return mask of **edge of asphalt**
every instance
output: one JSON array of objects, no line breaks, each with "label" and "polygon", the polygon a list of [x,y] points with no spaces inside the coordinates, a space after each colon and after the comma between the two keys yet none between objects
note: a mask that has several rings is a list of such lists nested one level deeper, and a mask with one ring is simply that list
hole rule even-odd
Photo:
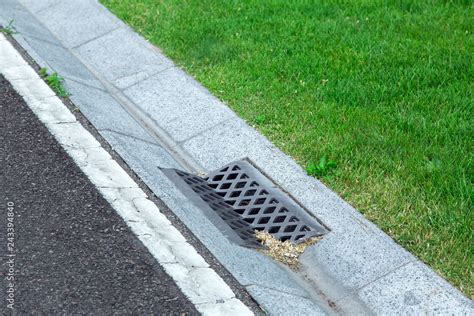
[{"label": "edge of asphalt", "polygon": [[182,223],[148,188],[110,147],[85,117],[76,111],[69,99],[57,96],[40,77],[38,66],[13,38],[0,34],[0,71],[24,100],[28,107],[38,118],[78,166],[85,176],[131,229],[135,235],[178,285],[185,295],[201,313],[208,315],[223,313],[254,314],[262,314],[261,310],[253,299]]},{"label": "edge of asphalt", "polygon": [[[204,245],[265,310],[272,314],[308,314],[309,309],[315,312],[396,314],[401,313],[441,313],[464,314],[474,313],[474,303],[419,260],[400,246],[351,206],[317,180],[308,176],[296,163],[243,121],[231,110],[144,39],[138,35],[96,1],[20,0],[7,0],[0,2],[0,23],[4,24],[13,19],[19,34],[13,35],[18,42],[40,66],[54,70],[64,77],[73,102],[129,167]],[[301,269],[296,273],[257,252],[231,244],[158,168],[175,168],[204,173],[241,158],[248,158],[285,191],[332,230],[319,242],[311,247],[300,257]]]}]

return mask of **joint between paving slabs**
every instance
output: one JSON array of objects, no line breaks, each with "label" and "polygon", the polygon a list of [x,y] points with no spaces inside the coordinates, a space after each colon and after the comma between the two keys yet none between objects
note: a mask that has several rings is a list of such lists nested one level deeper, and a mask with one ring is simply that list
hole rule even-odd
[{"label": "joint between paving slabs", "polygon": [[293,296],[310,300],[313,299],[308,295],[306,296],[282,290],[277,288],[273,288],[265,285],[257,284],[249,283],[251,284],[242,284],[246,289],[249,287],[255,286],[267,289],[285,294]]},{"label": "joint between paving slabs", "polygon": [[[52,45],[59,48],[64,48],[61,44],[61,42],[53,35],[55,34],[51,34],[53,38],[57,40],[57,42],[52,41],[27,33],[19,33],[24,40],[31,46],[29,47],[33,47],[29,41],[29,39],[31,39],[48,44]],[[38,23],[42,24],[41,22]]]},{"label": "joint between paving slabs", "polygon": [[[230,117],[228,118],[223,120],[195,134],[194,134],[187,138],[183,140],[176,142],[176,146],[174,147],[178,147],[178,146],[182,148],[182,145],[188,141],[194,138],[202,135],[206,132],[220,125],[233,120],[237,120],[240,118],[236,117]],[[173,121],[177,119],[179,119],[178,118],[171,120]]]},{"label": "joint between paving slabs", "polygon": [[[83,80],[69,76],[68,74],[61,74],[62,77],[66,79],[66,85],[68,80],[78,84],[86,86],[89,88],[90,88],[103,92],[107,92],[106,88],[101,84],[100,87],[96,85],[93,85],[87,82],[87,80]],[[100,82],[95,76],[94,79],[97,80],[100,84]]]},{"label": "joint between paving slabs", "polygon": [[161,147],[158,143],[156,143],[152,142],[135,136],[121,132],[116,131],[108,128],[103,128],[105,129],[98,129],[96,130],[100,132],[103,131],[113,133],[119,135],[133,139],[151,145],[162,148]]},{"label": "joint between paving slabs", "polygon": [[[188,266],[184,264],[181,262],[179,262],[176,256],[173,252],[173,246],[169,246],[169,247],[171,251],[170,251],[175,259],[174,261],[160,261],[159,263],[163,265],[163,264],[170,265],[180,265],[185,267],[189,267],[189,272],[191,272],[197,269],[211,269],[209,265],[205,262],[206,265],[201,265],[203,266],[197,265],[190,265]],[[187,242],[179,242],[177,243],[190,244]],[[142,234],[142,236],[144,235],[146,234]]]},{"label": "joint between paving slabs", "polygon": [[336,300],[335,303],[337,303],[347,298],[357,294],[360,290],[374,283],[388,275],[402,268],[407,265],[417,261],[419,260],[415,258],[413,259],[408,261],[396,267],[376,278],[368,283],[350,291],[349,292],[348,294]]},{"label": "joint between paving slabs", "polygon": [[102,34],[96,36],[88,40],[84,41],[84,42],[71,47],[69,47],[63,46],[67,48],[66,49],[70,50],[74,50],[78,48],[83,45],[85,45],[93,41],[109,34],[123,27],[121,25],[117,25],[117,26],[110,30],[109,30]]},{"label": "joint between paving slabs", "polygon": [[[161,73],[174,68],[180,68],[173,64],[172,66],[164,67],[166,68],[157,71],[151,74],[146,77],[135,82],[129,85],[122,88],[119,88],[115,86],[119,91],[123,91],[132,87]],[[134,76],[137,74],[141,73],[142,72],[137,72],[132,74],[119,77],[113,80],[113,81],[117,81],[122,79],[125,78]],[[155,95],[155,93],[152,94]]]}]

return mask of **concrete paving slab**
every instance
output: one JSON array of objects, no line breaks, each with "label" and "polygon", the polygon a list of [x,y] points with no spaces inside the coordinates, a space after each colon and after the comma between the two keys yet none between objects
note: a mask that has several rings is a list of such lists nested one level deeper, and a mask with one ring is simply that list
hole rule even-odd
[{"label": "concrete paving slab", "polygon": [[42,23],[67,47],[72,47],[77,46],[97,37],[105,34],[117,28],[122,25],[112,20],[102,11],[102,7],[96,1],[84,0],[80,1],[72,0],[67,0],[59,2],[55,5],[49,6],[38,12],[37,16]]},{"label": "concrete paving slab", "polygon": [[34,0],[19,0],[20,3],[29,10],[34,13],[35,13],[50,7],[61,2],[63,0],[40,0],[42,1]]},{"label": "concrete paving slab", "polygon": [[90,86],[101,87],[100,83],[74,55],[67,49],[61,46],[59,42],[54,43],[50,41],[45,41],[30,37],[23,37],[29,45],[38,55],[42,56],[43,60],[49,65],[51,70],[56,72],[62,76],[69,79],[86,84]]},{"label": "concrete paving slab", "polygon": [[[416,259],[410,254],[394,242],[390,242],[378,234],[374,234],[360,229],[354,225],[352,231],[348,229],[343,233],[329,233],[323,240],[307,249],[300,259],[308,275],[311,275],[314,280],[322,284],[324,277],[330,280],[337,280],[340,285],[349,291],[354,291],[368,284],[406,264]],[[335,300],[340,299],[344,292],[339,290],[331,293],[331,297]],[[326,275],[323,277],[320,275],[322,271]]]},{"label": "concrete paving slab", "polygon": [[152,179],[158,171],[158,167],[165,168],[181,168],[181,166],[171,157],[167,151],[153,141],[152,137],[142,138],[138,138],[125,134],[118,133],[112,130],[99,130],[99,133],[103,136],[116,152],[118,152],[130,164],[132,164],[136,173],[142,171],[143,166],[149,166],[152,172],[147,174]]},{"label": "concrete paving slab", "polygon": [[265,139],[256,131],[248,127],[242,120],[237,118],[237,119],[226,121],[184,142],[182,146],[186,150],[200,162],[202,166],[209,170],[215,170],[228,163],[245,157],[249,157],[254,160],[261,156],[267,160],[271,159],[276,155],[275,146]]},{"label": "concrete paving slab", "polygon": [[7,24],[13,20],[13,25],[22,35],[31,36],[40,39],[45,40],[49,40],[52,36],[51,32],[42,26],[36,18],[21,5],[18,1],[12,0],[2,0],[0,3],[0,15],[2,19],[2,24]]},{"label": "concrete paving slab", "polygon": [[172,62],[152,49],[146,41],[128,29],[121,28],[106,34],[74,49],[91,67],[95,69],[100,76],[110,81],[118,88],[125,88],[149,77],[163,70],[173,66]]},{"label": "concrete paving slab", "polygon": [[171,67],[125,90],[124,93],[146,113],[177,142],[185,140],[230,118],[236,118],[235,114],[207,91],[193,79],[180,69],[175,67]]},{"label": "concrete paving slab", "polygon": [[450,315],[472,315],[474,308],[474,302],[464,297],[460,293],[421,262],[417,261],[409,264],[383,277],[369,285],[361,289],[358,293],[361,299],[366,302],[375,314],[398,315],[419,315],[423,314]]},{"label": "concrete paving slab", "polygon": [[258,286],[253,285],[246,288],[254,296],[260,297],[261,296],[267,296],[269,297],[263,301],[272,302],[271,304],[263,304],[262,307],[269,315],[312,315],[316,316],[327,315],[327,313],[312,301],[308,299],[303,298]]},{"label": "concrete paving slab", "polygon": [[65,84],[66,88],[71,94],[70,98],[75,104],[80,105],[80,110],[97,129],[112,131],[121,134],[127,135],[131,137],[141,139],[147,142],[154,142],[150,136],[134,119],[122,106],[119,102],[114,99],[109,93],[103,90],[91,87],[68,79]]}]

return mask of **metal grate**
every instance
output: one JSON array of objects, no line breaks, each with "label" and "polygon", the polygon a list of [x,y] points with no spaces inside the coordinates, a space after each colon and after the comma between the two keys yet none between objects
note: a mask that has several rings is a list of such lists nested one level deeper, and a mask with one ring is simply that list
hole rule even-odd
[{"label": "metal grate", "polygon": [[[299,243],[309,238],[324,234],[327,230],[289,197],[280,190],[267,178],[248,162],[244,160],[231,163],[218,170],[209,173],[207,178],[203,178],[178,170],[172,169],[181,180],[199,196],[201,200],[215,212],[238,236],[246,246],[256,247],[260,245],[255,238],[254,230],[266,231],[281,241],[289,240],[295,243]],[[172,179],[168,169],[165,173]]]},{"label": "metal grate", "polygon": [[209,186],[205,179],[192,174],[177,170],[175,170],[177,175],[181,177],[184,181],[194,192],[198,194],[203,201],[213,210],[217,213],[220,218],[225,221],[240,238],[246,246],[255,247],[261,247],[261,244],[256,240],[254,231],[250,225],[239,216],[226,201]]},{"label": "metal grate", "polygon": [[233,211],[241,216],[244,221],[250,225],[252,229],[267,231],[276,238],[282,241],[289,240],[293,242],[298,243],[312,237],[321,235],[326,232],[325,228],[311,217],[299,206],[286,195],[275,187],[274,185],[249,163],[245,161],[238,161],[225,166],[217,171],[212,172],[208,175],[207,182],[211,188],[215,189],[215,194],[223,198],[226,203],[231,206]]}]

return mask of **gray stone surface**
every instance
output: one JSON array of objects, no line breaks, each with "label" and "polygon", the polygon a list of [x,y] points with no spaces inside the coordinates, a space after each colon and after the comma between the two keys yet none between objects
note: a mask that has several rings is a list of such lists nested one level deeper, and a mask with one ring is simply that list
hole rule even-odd
[{"label": "gray stone surface", "polygon": [[316,316],[327,315],[327,313],[319,306],[312,301],[307,299],[281,292],[258,286],[248,286],[247,289],[252,296],[260,298],[262,301],[267,303],[262,304],[262,308],[270,315],[303,315],[307,316],[312,315]]},{"label": "gray stone surface", "polygon": [[45,8],[36,15],[42,23],[67,47],[74,47],[117,28],[122,25],[110,19],[102,10],[102,6],[98,5],[96,1],[86,0],[76,1],[78,0],[63,0],[56,4]]},{"label": "gray stone surface", "polygon": [[13,0],[2,0],[0,3],[0,15],[2,18],[4,24],[6,24],[13,20],[13,25],[22,35],[31,36],[40,39],[45,40],[49,40],[52,36],[50,31],[45,28],[17,1]]},{"label": "gray stone surface", "polygon": [[103,130],[99,129],[99,133],[103,136],[116,152],[122,156],[128,164],[132,166],[135,172],[141,175],[145,172],[142,166],[150,166],[155,173],[147,173],[147,177],[149,181],[155,178],[156,174],[158,172],[158,167],[165,168],[181,168],[177,162],[160,146],[154,142],[150,136],[144,135],[140,138],[135,137],[122,133],[110,130]]},{"label": "gray stone surface", "polygon": [[80,105],[80,110],[91,122],[97,129],[113,131],[121,134],[125,134],[131,137],[140,139],[146,142],[154,142],[150,136],[116,100],[106,91],[68,80],[66,83],[66,88],[71,94],[70,98],[75,104]]},{"label": "gray stone surface", "polygon": [[[273,159],[277,153],[275,146],[265,139],[253,129],[249,127],[240,119],[236,119],[226,121],[183,143],[183,147],[200,162],[203,166],[209,170],[214,170],[232,161],[246,157],[250,157],[253,161],[260,157],[262,161],[268,161]],[[265,164],[258,164],[265,167]]]},{"label": "gray stone surface", "polygon": [[58,43],[54,43],[49,41],[44,41],[29,37],[24,37],[25,41],[35,50],[36,54],[40,55],[45,62],[50,66],[50,70],[54,71],[66,78],[92,86],[101,87],[100,83],[91,73],[73,54]]},{"label": "gray stone surface", "polygon": [[231,118],[236,118],[235,114],[190,77],[179,68],[173,67],[161,72],[125,90],[124,93],[134,102],[139,105],[141,109],[156,121],[158,125],[166,131],[176,142],[180,142],[216,125]]},{"label": "gray stone surface", "polygon": [[19,0],[20,4],[21,3],[26,7],[32,12],[35,13],[50,7],[62,1],[63,0]]},{"label": "gray stone surface", "polygon": [[358,292],[361,299],[366,302],[371,309],[377,314],[398,315],[425,315],[429,314],[444,315],[473,315],[474,309],[474,302],[464,297],[455,289],[422,263],[418,261],[406,265],[363,288]]},{"label": "gray stone surface", "polygon": [[[312,246],[302,255],[301,260],[305,267],[308,274],[313,276],[315,282],[322,279],[316,275],[322,271],[331,280],[337,279],[340,285],[349,291],[353,291],[374,281],[392,271],[415,259],[414,257],[394,242],[389,242],[378,234],[374,234],[363,230],[356,226],[352,226],[353,230],[347,230],[342,234],[338,234],[333,232],[329,234],[320,242]],[[345,293],[340,291],[331,295],[335,300],[339,299]]]},{"label": "gray stone surface", "polygon": [[125,28],[120,28],[78,47],[76,50],[82,58],[85,61],[102,77],[111,82],[119,88],[125,88],[163,70],[173,66],[172,62],[163,56],[158,54],[144,41],[131,31]]}]

